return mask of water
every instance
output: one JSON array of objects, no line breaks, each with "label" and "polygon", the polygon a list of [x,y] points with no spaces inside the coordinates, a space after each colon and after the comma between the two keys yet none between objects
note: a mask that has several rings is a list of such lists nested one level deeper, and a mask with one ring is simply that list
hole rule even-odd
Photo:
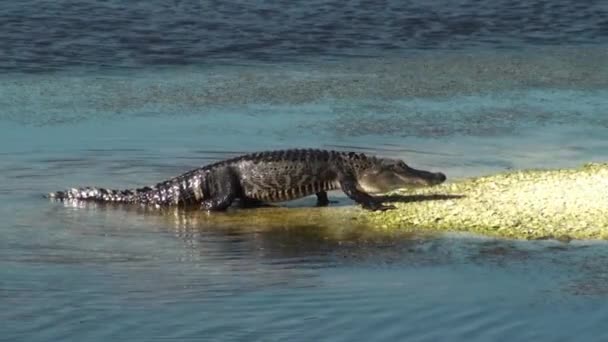
[{"label": "water", "polygon": [[[72,186],[136,187],[150,184],[210,162],[252,150],[305,146],[361,151],[406,159],[412,166],[445,172],[452,179],[528,167],[566,167],[608,159],[607,121],[608,88],[606,3],[602,2],[531,1],[527,3],[454,1],[412,2],[212,2],[24,1],[2,4],[0,23],[0,227],[0,341],[208,340],[213,341],[358,341],[605,340],[608,253],[605,242],[512,241],[462,234],[373,230],[319,208],[322,221],[297,216],[299,208],[314,205],[314,197],[287,204],[293,212],[280,221],[267,221],[267,212],[209,214],[50,203],[39,195]],[[346,211],[355,209],[352,202],[338,192],[332,195]]]},{"label": "water", "polygon": [[26,0],[3,3],[0,18],[0,69],[39,72],[77,66],[94,68],[135,67],[143,65],[181,65],[226,63],[304,61],[319,57],[333,59],[348,56],[383,56],[394,53],[400,55],[416,50],[485,48],[502,49],[517,49],[523,46],[586,44],[606,43],[608,35],[608,5],[603,1],[528,1],[516,3],[507,0],[480,2],[472,0],[394,1],[354,1],[350,2],[323,0],[281,2],[243,1],[171,1],[153,0],[135,4],[114,0],[56,1]]}]

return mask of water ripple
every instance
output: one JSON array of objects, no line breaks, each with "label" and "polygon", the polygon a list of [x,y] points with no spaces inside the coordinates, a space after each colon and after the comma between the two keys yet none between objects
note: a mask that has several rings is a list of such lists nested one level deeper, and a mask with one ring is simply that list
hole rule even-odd
[{"label": "water ripple", "polygon": [[525,45],[587,44],[605,42],[608,10],[601,1],[574,2],[537,0],[515,3],[503,0],[486,3],[474,1],[414,1],[360,2],[346,3],[334,0],[324,0],[265,3],[252,3],[240,1],[204,2],[189,0],[170,3],[158,0],[138,4],[98,0],[54,2],[35,0],[6,3],[0,16],[0,40],[4,43],[0,53],[0,70],[16,70],[24,72],[40,72],[75,66],[98,67],[132,67],[146,65],[182,65],[222,61],[229,62],[298,60],[307,57],[375,56],[410,49],[458,49],[482,47],[509,48]]}]

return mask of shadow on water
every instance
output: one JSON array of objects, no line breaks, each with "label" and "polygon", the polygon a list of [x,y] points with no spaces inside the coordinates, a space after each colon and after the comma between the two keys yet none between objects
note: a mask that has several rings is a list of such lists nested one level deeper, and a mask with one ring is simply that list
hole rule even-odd
[{"label": "shadow on water", "polygon": [[458,195],[436,194],[432,194],[428,195],[396,195],[376,196],[384,202],[401,202],[406,203],[426,201],[445,200],[457,199],[464,198],[464,195]]}]

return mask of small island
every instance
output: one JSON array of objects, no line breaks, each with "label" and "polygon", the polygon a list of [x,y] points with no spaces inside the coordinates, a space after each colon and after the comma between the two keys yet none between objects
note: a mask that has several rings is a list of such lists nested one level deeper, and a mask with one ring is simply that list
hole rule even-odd
[{"label": "small island", "polygon": [[502,237],[524,239],[608,239],[608,163],[588,163],[579,168],[550,170],[535,169],[501,173],[487,176],[460,180],[438,186],[394,193],[391,197],[399,199],[394,204],[398,209],[384,212],[365,213],[363,216],[384,229],[418,229],[464,231]]}]

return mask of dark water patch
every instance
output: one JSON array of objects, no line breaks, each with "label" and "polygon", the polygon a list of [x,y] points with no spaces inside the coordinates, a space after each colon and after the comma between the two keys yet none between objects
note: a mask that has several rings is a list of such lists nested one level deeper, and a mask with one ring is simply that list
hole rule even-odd
[{"label": "dark water patch", "polygon": [[314,58],[336,59],[357,56],[379,56],[421,50],[457,50],[486,48],[508,50],[527,46],[577,44],[596,44],[606,42],[606,9],[601,1],[587,1],[583,4],[561,1],[549,3],[539,0],[516,4],[503,0],[485,4],[472,1],[402,2],[398,1],[354,3],[322,0],[267,4],[238,2],[204,3],[190,0],[169,4],[156,0],[140,4],[93,0],[56,3],[36,0],[28,0],[8,4],[0,17],[0,38],[4,43],[0,55],[0,70],[33,73],[51,72],[73,67],[114,68],[129,69],[148,65],[243,64],[254,62],[273,62],[296,61]]}]

